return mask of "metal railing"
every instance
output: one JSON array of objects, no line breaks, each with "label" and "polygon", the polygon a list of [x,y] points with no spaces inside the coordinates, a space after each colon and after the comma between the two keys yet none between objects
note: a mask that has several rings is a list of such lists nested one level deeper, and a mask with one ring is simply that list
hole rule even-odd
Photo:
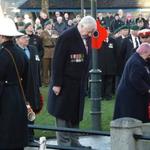
[{"label": "metal railing", "polygon": [[[78,133],[84,135],[95,135],[106,136],[110,136],[110,133],[108,132],[101,131],[87,130],[71,128],[59,128],[47,126],[39,125],[28,125],[29,128],[37,130],[53,131],[66,132]],[[46,148],[58,149],[65,150],[84,150],[88,148],[84,148],[70,147],[56,145],[52,145],[46,144]],[[39,147],[40,145],[40,143],[38,142],[32,142],[28,143],[28,146],[31,147]]]},{"label": "metal railing", "polygon": [[146,135],[138,135],[134,134],[133,137],[137,140],[150,140],[150,136]]}]

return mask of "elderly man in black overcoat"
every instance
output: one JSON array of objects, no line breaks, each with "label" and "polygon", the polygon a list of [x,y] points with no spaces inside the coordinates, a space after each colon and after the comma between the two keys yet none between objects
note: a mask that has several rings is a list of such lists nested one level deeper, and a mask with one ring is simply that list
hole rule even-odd
[{"label": "elderly man in black overcoat", "polygon": [[114,119],[120,118],[123,117],[130,117],[138,119],[142,121],[143,122],[149,122],[150,120],[148,116],[148,107],[150,92],[150,71],[148,65],[147,67],[147,62],[150,58],[150,44],[146,43],[142,43],[139,47],[134,54],[130,57],[126,64],[124,71],[117,90],[116,95],[116,101],[114,113]]},{"label": "elderly man in black overcoat", "polygon": [[[26,97],[31,106],[34,111],[34,112],[38,112],[40,109],[41,108],[40,93],[41,82],[40,77],[40,59],[36,47],[29,45],[29,36],[27,35],[26,34],[24,30],[19,31],[25,34],[16,38],[16,48],[18,48],[18,49],[26,54],[28,61],[28,65],[27,78],[25,91]],[[34,140],[33,136],[34,134],[33,129],[30,129],[29,137],[29,141],[33,141]],[[35,122],[33,121],[29,121],[30,124],[32,124]]]},{"label": "elderly man in black overcoat", "polygon": [[[78,128],[80,122],[83,118],[84,100],[85,90],[85,83],[87,79],[88,71],[88,67],[91,53],[90,38],[92,34],[96,28],[96,22],[94,18],[90,16],[86,16],[81,19],[78,25],[64,32],[58,39],[55,50],[54,54],[52,70],[52,79],[50,83],[50,86],[48,100],[48,112],[52,115],[56,117],[56,123],[57,127],[61,127]],[[78,136],[70,133],[65,133],[57,132],[57,141],[59,145],[68,146],[83,147],[78,140]]]}]

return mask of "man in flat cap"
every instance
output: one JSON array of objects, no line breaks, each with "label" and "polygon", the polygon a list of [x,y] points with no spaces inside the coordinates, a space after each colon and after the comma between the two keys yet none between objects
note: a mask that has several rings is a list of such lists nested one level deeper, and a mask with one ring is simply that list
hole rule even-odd
[{"label": "man in flat cap", "polygon": [[[116,38],[122,36],[120,37],[124,36],[123,37],[127,37],[128,33],[129,35],[129,26],[127,25],[122,25],[121,27],[117,28],[114,32],[114,37]],[[124,31],[126,32],[123,32]],[[124,35],[124,34],[125,34],[125,35]],[[127,34],[127,35],[126,35],[126,34]]]},{"label": "man in flat cap", "polygon": [[29,41],[29,45],[31,45],[35,47],[37,47],[35,48],[39,51],[38,52],[40,59],[43,57],[43,47],[42,42],[39,36],[38,36],[34,34],[34,30],[33,26],[31,22],[29,22],[25,24],[25,30],[26,34],[30,37]]},{"label": "man in flat cap", "polygon": [[39,36],[40,36],[43,31],[43,29],[41,25],[39,25],[35,27],[35,34]]},{"label": "man in flat cap", "polygon": [[132,55],[139,46],[140,45],[140,41],[138,35],[139,27],[137,25],[134,25],[130,26],[130,33],[128,37],[124,38],[121,46],[121,56],[123,60],[123,66],[124,66],[129,57]]},{"label": "man in flat cap", "polygon": [[121,27],[117,29],[116,34],[119,32],[119,36],[117,37],[115,37],[116,42],[117,46],[116,51],[117,63],[117,67],[116,82],[116,88],[118,85],[122,74],[123,68],[123,60],[121,54],[121,48],[123,40],[129,35],[129,26],[125,25],[121,26]]},{"label": "man in flat cap", "polygon": [[[26,35],[25,30],[20,30],[20,32],[24,33],[24,35],[16,37],[16,48],[25,53],[28,61],[28,65],[27,76],[25,92],[26,93],[26,97],[31,106],[35,113],[39,112],[41,108],[40,93],[41,80],[40,79],[40,60],[39,58],[37,49],[33,46],[29,45],[29,37],[30,36]],[[34,133],[33,129],[29,129],[28,138],[28,139],[31,143],[34,139]],[[28,124],[34,124],[34,121],[29,121]]]},{"label": "man in flat cap", "polygon": [[25,26],[25,23],[23,22],[17,22],[16,25],[18,30],[23,30]]}]

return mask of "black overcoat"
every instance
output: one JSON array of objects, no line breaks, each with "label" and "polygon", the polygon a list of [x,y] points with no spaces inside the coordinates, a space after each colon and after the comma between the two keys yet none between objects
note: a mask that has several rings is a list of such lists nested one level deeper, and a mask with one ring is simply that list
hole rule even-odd
[{"label": "black overcoat", "polygon": [[147,70],[146,63],[139,55],[138,53],[134,53],[128,60],[126,65],[121,79],[116,93],[116,101],[114,113],[114,119],[120,118],[123,117],[130,117],[138,119],[144,122],[148,122],[148,114],[147,110],[148,102],[148,91],[150,88],[150,75]]},{"label": "black overcoat", "polygon": [[101,48],[99,49],[98,50],[98,66],[100,70],[101,70],[103,75],[115,75],[116,73],[117,66],[116,59],[116,49],[117,47],[115,39],[114,40],[111,36],[110,38],[109,36],[108,41],[104,41],[102,44]]},{"label": "black overcoat", "polygon": [[[90,41],[88,46],[89,48],[87,53],[82,39],[77,28],[78,27],[74,27],[69,29],[60,36],[57,42],[55,50],[54,55],[52,70],[52,78],[49,91],[48,100],[48,112],[54,116],[61,119],[71,121],[77,122],[81,121],[83,117],[84,101],[84,95],[85,89],[84,91],[85,82],[87,78],[89,61],[89,57],[91,52],[90,45]],[[60,95],[56,96],[52,90],[53,85],[54,86],[61,86],[62,88]]]},{"label": "black overcoat", "polygon": [[0,97],[0,149],[8,149],[19,148],[25,146],[27,142],[27,111],[26,107],[25,102],[20,91],[20,87],[19,86],[15,68],[11,58],[10,55],[3,49],[5,48],[9,49],[15,58],[18,69],[23,82],[26,80],[27,61],[24,53],[15,48],[14,44],[10,41],[11,42],[5,42],[2,47],[3,47],[0,51],[0,92],[1,90]]},{"label": "black overcoat", "polygon": [[38,52],[39,57],[40,55],[40,60],[42,58],[44,54],[44,50],[42,40],[38,35],[32,34],[27,36],[31,37],[30,38],[29,41],[29,45],[35,46]]},{"label": "black overcoat", "polygon": [[131,35],[127,36],[129,37],[124,38],[122,42],[121,48],[120,51],[121,49],[121,54],[123,62],[122,67],[123,65],[123,69],[125,65],[130,56],[136,51],[136,48],[134,48],[133,41]]},{"label": "black overcoat", "polygon": [[[41,84],[40,73],[40,60],[39,55],[37,49],[33,46],[28,45],[30,46],[27,47],[30,53],[30,59],[28,59],[28,71],[27,76],[28,74],[27,78],[25,91],[26,97],[32,108],[36,113],[36,110],[39,110],[41,106],[40,105],[40,88]],[[23,51],[23,49],[18,46],[17,46],[19,49]]]},{"label": "black overcoat", "polygon": [[117,69],[117,75],[122,75],[123,69],[124,68],[123,65],[123,57],[121,55],[121,48],[123,40],[122,36],[120,36],[115,39],[116,41],[117,46],[116,51],[116,55]]}]

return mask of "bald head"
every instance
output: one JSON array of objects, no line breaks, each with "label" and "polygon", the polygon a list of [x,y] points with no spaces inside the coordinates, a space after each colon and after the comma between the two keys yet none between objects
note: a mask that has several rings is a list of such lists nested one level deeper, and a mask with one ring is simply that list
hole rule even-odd
[{"label": "bald head", "polygon": [[139,55],[143,57],[145,59],[149,58],[150,56],[150,44],[148,43],[143,43],[137,48],[136,52],[140,54]]}]

